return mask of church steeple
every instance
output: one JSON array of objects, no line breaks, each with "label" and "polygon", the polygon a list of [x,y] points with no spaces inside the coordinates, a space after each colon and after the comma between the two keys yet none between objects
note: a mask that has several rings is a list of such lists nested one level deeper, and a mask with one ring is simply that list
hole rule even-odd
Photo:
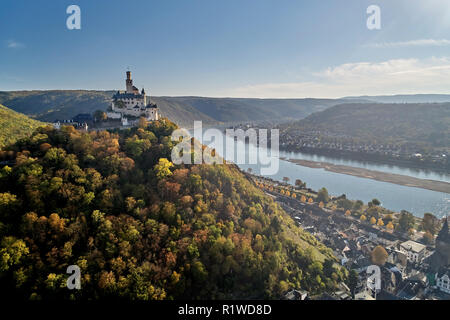
[{"label": "church steeple", "polygon": [[441,230],[438,235],[437,240],[441,241],[448,242],[450,243],[450,238],[448,222],[448,217],[446,217]]}]

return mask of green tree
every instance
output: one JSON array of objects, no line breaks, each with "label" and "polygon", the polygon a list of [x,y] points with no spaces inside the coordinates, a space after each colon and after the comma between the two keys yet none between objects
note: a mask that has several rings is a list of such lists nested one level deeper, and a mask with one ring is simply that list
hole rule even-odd
[{"label": "green tree", "polygon": [[361,200],[357,200],[354,204],[353,209],[354,211],[358,211],[362,208],[364,204]]},{"label": "green tree", "polygon": [[407,211],[403,210],[402,210],[400,214],[400,217],[398,223],[398,229],[403,232],[407,232],[414,227],[415,223],[415,220],[413,215]]},{"label": "green tree", "polygon": [[6,271],[15,265],[19,264],[20,260],[29,254],[29,250],[24,241],[11,236],[9,236],[2,239],[0,249],[0,272]]},{"label": "green tree", "polygon": [[329,195],[327,189],[324,187],[318,191],[318,193],[316,201],[318,202],[322,202],[327,203],[329,200]]}]

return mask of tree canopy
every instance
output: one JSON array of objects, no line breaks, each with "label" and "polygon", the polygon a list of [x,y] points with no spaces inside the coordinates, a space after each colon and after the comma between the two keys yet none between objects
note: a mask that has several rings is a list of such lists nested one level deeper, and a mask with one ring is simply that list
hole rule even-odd
[{"label": "tree canopy", "polygon": [[[327,261],[334,261],[333,253],[311,235],[298,228],[293,220],[268,196],[243,175],[235,165],[175,165],[169,161],[173,144],[169,136],[176,126],[166,119],[150,123],[147,127],[122,130],[81,132],[67,125],[58,130],[49,127],[38,128],[32,136],[8,147],[0,160],[8,160],[11,164],[0,168],[0,266],[1,292],[18,294],[21,298],[98,299],[110,297],[141,300],[158,299],[200,299],[279,298],[286,288],[302,288],[314,294],[334,289],[339,281],[345,280],[347,271]],[[66,290],[67,277],[66,270],[69,265],[79,265],[82,290]]]}]

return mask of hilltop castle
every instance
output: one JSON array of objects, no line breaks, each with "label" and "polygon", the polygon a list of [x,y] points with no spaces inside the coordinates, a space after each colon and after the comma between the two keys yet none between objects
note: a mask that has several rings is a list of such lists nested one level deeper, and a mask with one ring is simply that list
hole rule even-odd
[{"label": "hilltop castle", "polygon": [[150,121],[159,120],[159,113],[157,105],[153,103],[147,103],[147,99],[144,87],[139,93],[139,89],[133,85],[133,81],[131,78],[131,71],[126,71],[126,91],[119,91],[112,97],[111,112],[107,112],[107,117],[113,119],[122,119],[123,124],[128,122],[125,116],[138,117],[143,117]]}]

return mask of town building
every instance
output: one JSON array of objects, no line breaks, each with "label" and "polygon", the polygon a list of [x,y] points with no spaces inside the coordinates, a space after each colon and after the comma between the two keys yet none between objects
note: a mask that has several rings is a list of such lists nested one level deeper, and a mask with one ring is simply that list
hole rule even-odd
[{"label": "town building", "polygon": [[284,295],[282,298],[282,300],[307,300],[308,298],[308,292],[303,290],[297,290],[293,289],[284,294]]},{"label": "town building", "polygon": [[411,240],[406,241],[400,244],[400,251],[404,252],[407,256],[408,261],[412,262],[413,263],[420,263],[423,259],[425,255],[426,246],[424,245]]},{"label": "town building", "polygon": [[138,117],[144,117],[146,120],[151,121],[159,120],[160,117],[157,105],[151,102],[147,103],[147,97],[144,88],[139,92],[139,89],[133,85],[133,81],[131,78],[131,71],[126,71],[126,91],[119,91],[112,97],[111,110],[107,112],[107,117],[110,119],[121,119],[125,116]]},{"label": "town building", "polygon": [[438,289],[445,293],[450,294],[450,269],[446,268],[444,269],[443,269],[437,273],[436,274],[436,285]]}]

